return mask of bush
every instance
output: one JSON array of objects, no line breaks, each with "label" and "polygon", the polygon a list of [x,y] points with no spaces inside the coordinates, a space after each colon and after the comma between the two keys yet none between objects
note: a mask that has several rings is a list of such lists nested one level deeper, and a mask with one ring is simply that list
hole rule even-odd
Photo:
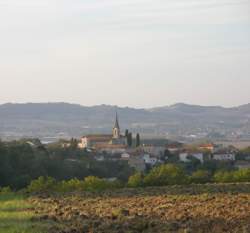
[{"label": "bush", "polygon": [[153,168],[147,176],[145,177],[144,182],[146,185],[151,186],[159,186],[168,185],[183,184],[187,183],[187,178],[185,174],[183,169],[175,165],[171,164],[167,164],[157,167]]},{"label": "bush", "polygon": [[190,180],[191,183],[202,184],[209,183],[211,180],[211,176],[209,172],[205,170],[198,170],[196,171],[191,175]]},{"label": "bush", "polygon": [[83,185],[83,189],[87,191],[99,191],[109,189],[119,188],[120,187],[120,183],[115,181],[108,181],[104,179],[99,178],[94,176],[89,176],[84,179]]},{"label": "bush", "polygon": [[133,175],[129,177],[128,184],[127,183],[128,187],[134,188],[137,187],[142,187],[143,185],[143,174],[139,172],[137,173],[136,173]]},{"label": "bush", "polygon": [[230,183],[234,181],[234,176],[233,172],[227,171],[219,171],[215,173],[214,176],[214,181],[217,183]]},{"label": "bush", "polygon": [[12,193],[12,191],[10,187],[2,187],[4,188],[0,188],[0,194],[3,195]]},{"label": "bush", "polygon": [[235,171],[233,175],[233,178],[235,182],[250,182],[250,169],[240,169],[242,170]]},{"label": "bush", "polygon": [[78,180],[78,179],[75,178],[67,181],[63,181],[59,182],[56,186],[56,191],[61,192],[67,192],[78,191],[83,190],[83,181]]},{"label": "bush", "polygon": [[27,191],[30,192],[42,192],[54,190],[56,187],[56,180],[50,177],[39,177],[38,179],[31,181],[30,185],[27,187]]},{"label": "bush", "polygon": [[86,177],[83,181],[75,178],[67,181],[56,182],[56,180],[50,177],[40,177],[36,180],[32,181],[28,187],[27,186],[27,191],[32,193],[37,192],[43,192],[50,191],[63,192],[84,191],[101,191],[101,190],[118,188],[122,187],[121,183],[118,181],[107,181],[107,180],[92,176],[88,176],[90,177]]}]

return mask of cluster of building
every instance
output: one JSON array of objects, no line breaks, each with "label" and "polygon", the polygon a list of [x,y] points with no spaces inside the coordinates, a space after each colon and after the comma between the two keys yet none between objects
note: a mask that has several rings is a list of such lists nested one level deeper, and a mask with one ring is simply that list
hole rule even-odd
[{"label": "cluster of building", "polygon": [[127,147],[127,137],[121,134],[117,112],[116,115],[115,124],[112,131],[112,134],[103,134],[89,135],[82,137],[79,143],[78,142],[78,147],[84,149],[84,148],[93,149],[99,152],[104,152],[113,154],[116,153],[120,153],[125,151]]},{"label": "cluster of building", "polygon": [[129,165],[139,171],[144,171],[149,165],[150,167],[166,162],[169,156],[174,156],[181,162],[187,163],[192,161],[192,159],[198,160],[202,163],[209,160],[222,161],[235,161],[237,150],[234,148],[225,148],[221,145],[215,145],[211,143],[191,147],[180,143],[174,143],[160,146],[158,145],[147,145],[143,144],[138,147],[129,147],[127,141],[127,137],[121,134],[117,112],[116,114],[115,123],[111,134],[103,134],[89,135],[82,137],[78,144],[79,148],[88,150],[93,153],[96,160],[101,161],[108,159],[111,160],[118,160],[127,161]]}]

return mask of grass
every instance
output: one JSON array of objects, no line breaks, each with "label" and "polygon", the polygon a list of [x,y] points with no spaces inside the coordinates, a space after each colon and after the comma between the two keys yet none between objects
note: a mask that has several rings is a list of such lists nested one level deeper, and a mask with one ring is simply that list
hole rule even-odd
[{"label": "grass", "polygon": [[27,199],[23,196],[17,194],[9,193],[7,194],[0,194],[0,233],[44,233],[48,232],[49,224],[50,223],[36,221],[32,221],[32,218],[36,216],[33,211],[32,205],[28,203]]}]

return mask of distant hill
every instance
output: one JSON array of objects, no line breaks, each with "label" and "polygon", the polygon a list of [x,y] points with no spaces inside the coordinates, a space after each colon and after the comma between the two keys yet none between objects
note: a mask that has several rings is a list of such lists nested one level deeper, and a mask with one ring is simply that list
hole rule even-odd
[{"label": "distant hill", "polygon": [[205,106],[191,105],[180,103],[174,105],[147,109],[138,109],[126,107],[124,108],[107,105],[103,105],[88,107],[74,104],[62,103],[40,103],[12,104],[11,103],[0,105],[0,137],[5,138],[36,137],[44,138],[47,137],[53,137],[57,138],[64,137],[78,137],[84,134],[91,133],[108,133],[112,129],[116,108],[119,114],[120,122],[123,131],[127,128],[135,132],[140,132],[146,136],[189,137],[233,137],[246,138],[250,137],[250,104],[240,106],[232,108],[226,108],[218,106]]}]

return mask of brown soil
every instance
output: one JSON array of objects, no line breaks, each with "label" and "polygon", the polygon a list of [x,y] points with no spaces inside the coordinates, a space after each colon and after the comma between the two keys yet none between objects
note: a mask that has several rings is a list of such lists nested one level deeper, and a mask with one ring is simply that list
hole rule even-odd
[{"label": "brown soil", "polygon": [[250,233],[250,193],[231,193],[193,194],[174,195],[168,193],[169,189],[164,193],[163,189],[153,188],[149,190],[141,191],[126,190],[110,193],[105,193],[96,195],[81,193],[71,195],[55,196],[57,195],[34,197],[30,200],[37,205],[36,211],[41,221],[48,220],[55,222],[62,226],[63,230],[56,228],[51,229],[51,233],[127,233],[138,233],[142,232],[149,233],[163,233],[171,232],[186,233],[190,232],[199,233]]}]

